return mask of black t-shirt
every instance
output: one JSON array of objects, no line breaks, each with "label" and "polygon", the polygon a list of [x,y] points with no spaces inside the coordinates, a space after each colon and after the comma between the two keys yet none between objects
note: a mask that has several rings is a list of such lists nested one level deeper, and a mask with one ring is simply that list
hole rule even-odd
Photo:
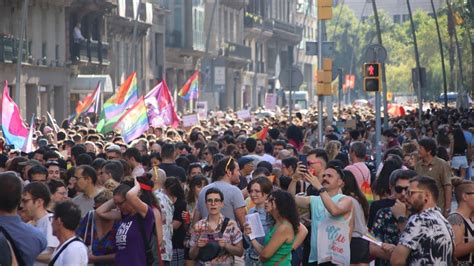
[{"label": "black t-shirt", "polygon": [[182,223],[181,226],[173,231],[172,242],[173,249],[184,249],[184,241],[186,233],[184,221],[182,218],[182,212],[186,210],[186,202],[183,200],[177,200],[174,204],[174,210],[173,219]]},{"label": "black t-shirt", "polygon": [[367,225],[369,229],[372,229],[377,212],[381,209],[386,208],[392,207],[395,203],[395,199],[380,199],[382,200],[378,200],[371,203],[369,210],[368,225]]},{"label": "black t-shirt", "polygon": [[239,189],[243,190],[243,189],[247,187],[248,183],[246,177],[242,176],[241,176],[238,178],[240,179],[240,183],[238,185]]},{"label": "black t-shirt", "polygon": [[165,171],[167,177],[175,177],[179,179],[179,181],[183,183],[186,182],[186,174],[184,169],[176,164],[177,163],[170,163],[172,164],[166,163],[161,163],[159,167],[163,170]]}]

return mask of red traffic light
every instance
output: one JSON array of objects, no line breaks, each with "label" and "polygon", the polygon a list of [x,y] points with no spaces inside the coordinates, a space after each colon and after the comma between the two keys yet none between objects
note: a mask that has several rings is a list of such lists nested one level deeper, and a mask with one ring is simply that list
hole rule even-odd
[{"label": "red traffic light", "polygon": [[379,63],[367,63],[365,64],[364,65],[364,77],[379,77],[379,73],[380,65]]}]

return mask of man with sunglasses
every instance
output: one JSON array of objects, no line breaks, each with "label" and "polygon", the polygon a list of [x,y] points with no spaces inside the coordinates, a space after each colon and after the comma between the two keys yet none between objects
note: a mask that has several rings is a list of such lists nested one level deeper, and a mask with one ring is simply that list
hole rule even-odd
[{"label": "man with sunglasses", "polygon": [[[396,169],[390,176],[389,182],[391,194],[390,198],[379,200],[374,202],[375,206],[371,206],[371,214],[373,207],[378,208],[375,211],[375,215],[372,223],[368,225],[375,237],[385,243],[397,245],[399,240],[400,235],[406,224],[408,215],[408,211],[406,206],[408,198],[407,193],[409,186],[409,180],[416,176],[416,172],[409,170]],[[390,265],[389,261],[377,261],[377,265]]]},{"label": "man with sunglasses", "polygon": [[451,225],[444,217],[437,205],[439,194],[436,181],[429,177],[419,176],[410,180],[410,184],[407,191],[409,210],[415,214],[410,217],[400,238],[399,243],[391,255],[391,265],[452,265],[453,253],[453,233]]}]

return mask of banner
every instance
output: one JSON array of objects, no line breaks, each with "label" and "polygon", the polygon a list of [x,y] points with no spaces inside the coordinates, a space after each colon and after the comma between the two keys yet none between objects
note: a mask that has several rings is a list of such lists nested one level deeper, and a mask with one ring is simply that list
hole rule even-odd
[{"label": "banner", "polygon": [[200,120],[207,120],[208,110],[208,102],[206,101],[197,101],[196,104],[196,111]]}]

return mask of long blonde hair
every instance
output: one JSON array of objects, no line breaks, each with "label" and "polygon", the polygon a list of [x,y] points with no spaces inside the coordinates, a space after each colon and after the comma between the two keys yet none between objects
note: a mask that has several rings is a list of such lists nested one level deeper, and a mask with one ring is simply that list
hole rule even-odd
[{"label": "long blonde hair", "polygon": [[326,144],[325,149],[328,155],[328,159],[330,160],[334,160],[338,153],[340,152],[341,148],[341,144],[339,141],[335,140],[331,140]]}]

